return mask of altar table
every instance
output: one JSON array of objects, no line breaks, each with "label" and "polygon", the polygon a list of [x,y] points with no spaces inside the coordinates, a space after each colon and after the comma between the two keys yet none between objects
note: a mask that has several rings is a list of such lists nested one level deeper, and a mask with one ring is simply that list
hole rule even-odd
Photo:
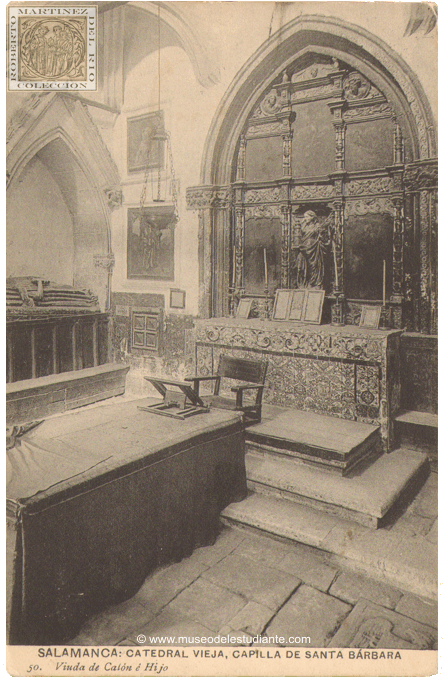
[{"label": "altar table", "polygon": [[218,361],[221,354],[268,361],[268,366],[264,392],[264,402],[306,411],[379,425],[384,448],[389,451],[394,442],[393,420],[400,407],[400,339],[401,331],[368,329],[350,325],[345,326],[323,325],[254,319],[214,318],[207,320],[197,320],[195,331],[195,361],[197,375],[210,375],[216,372]]}]

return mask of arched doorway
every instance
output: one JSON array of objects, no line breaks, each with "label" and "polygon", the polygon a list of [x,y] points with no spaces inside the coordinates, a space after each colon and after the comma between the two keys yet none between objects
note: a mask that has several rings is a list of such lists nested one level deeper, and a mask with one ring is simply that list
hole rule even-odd
[{"label": "arched doorway", "polygon": [[[432,267],[435,210],[436,154],[432,115],[420,84],[404,61],[379,39],[365,31],[343,21],[322,17],[303,17],[290,22],[264,44],[240,71],[218,108],[207,139],[202,164],[200,187],[188,191],[188,206],[200,209],[200,314],[206,317],[232,314],[241,295],[251,296],[258,315],[276,289],[301,286],[296,270],[303,248],[303,222],[315,220],[325,235],[321,280],[315,276],[310,278],[325,290],[330,321],[358,323],[363,301],[388,306],[392,326],[431,330],[434,323],[435,284]],[[377,252],[377,266],[372,265],[369,253]],[[317,259],[322,245],[317,243]]]}]

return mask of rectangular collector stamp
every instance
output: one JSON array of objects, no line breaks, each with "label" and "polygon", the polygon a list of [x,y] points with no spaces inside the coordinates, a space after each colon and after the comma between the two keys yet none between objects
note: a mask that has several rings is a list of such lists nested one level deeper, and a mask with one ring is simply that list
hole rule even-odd
[{"label": "rectangular collector stamp", "polygon": [[39,90],[97,90],[97,6],[70,6],[21,4],[8,7],[8,90],[20,91]]}]

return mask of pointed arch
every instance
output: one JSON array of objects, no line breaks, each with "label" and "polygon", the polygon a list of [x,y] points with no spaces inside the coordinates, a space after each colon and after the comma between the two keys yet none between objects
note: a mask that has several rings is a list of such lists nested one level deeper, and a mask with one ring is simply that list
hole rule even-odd
[{"label": "pointed arch", "polygon": [[[301,16],[286,24],[260,47],[239,72],[228,89],[215,114],[206,140],[201,163],[201,186],[187,189],[188,208],[199,209],[200,267],[200,313],[204,318],[232,313],[234,293],[228,294],[228,279],[240,291],[243,287],[244,252],[245,212],[243,201],[245,179],[245,148],[251,120],[269,93],[269,101],[282,87],[287,89],[292,77],[317,61],[330,64],[338,64],[345,74],[358,73],[377,93],[378,100],[386,109],[381,113],[392,121],[392,132],[385,127],[385,139],[391,133],[396,140],[396,162],[405,179],[412,172],[421,172],[415,165],[432,165],[432,172],[423,169],[431,189],[435,188],[436,141],[432,112],[420,82],[405,61],[380,39],[362,28],[335,18],[319,16]],[[425,308],[428,285],[426,263],[421,264],[422,290],[406,288],[413,264],[408,261],[409,271],[405,278],[403,264],[404,244],[401,222],[405,197],[401,177],[397,171],[394,192],[397,200],[395,254],[397,301],[401,305],[404,292],[411,297],[421,294]],[[273,208],[281,221],[286,253],[289,246],[290,221],[288,205],[291,199],[283,191]],[[335,170],[346,174],[344,124],[335,127]],[[426,248],[419,238],[425,238],[418,223],[416,229],[408,234],[410,249]],[[344,200],[344,182],[333,188],[334,176],[329,169],[330,190]],[[291,157],[290,138],[280,131],[283,156]],[[348,100],[342,94],[337,102],[332,95],[330,110]],[[283,284],[288,284],[288,257],[285,253]],[[386,173],[391,163],[385,153],[383,166]],[[286,173],[279,160],[283,175],[289,182],[292,171]],[[421,190],[417,180],[407,191]],[[286,112],[294,104],[284,102]],[[400,310],[396,326],[402,324]],[[292,124],[285,112],[288,127]],[[402,141],[407,148],[406,160]],[[423,202],[423,218],[427,221]],[[295,88],[299,86],[296,75]],[[272,111],[263,114],[272,116]]]},{"label": "pointed arch", "polygon": [[232,167],[237,148],[238,139],[254,104],[281,71],[310,50],[338,59],[362,73],[380,90],[392,105],[397,115],[401,118],[412,141],[413,161],[436,157],[436,146],[433,116],[425,94],[417,78],[405,61],[380,39],[364,29],[339,19],[319,16],[303,16],[295,19],[280,29],[261,46],[238,73],[222,100],[213,119],[206,141],[201,166],[201,185],[223,185],[232,181]]},{"label": "pointed arch", "polygon": [[[110,226],[110,209],[107,193],[118,188],[119,178],[117,169],[85,105],[78,99],[64,95],[54,94],[35,100],[32,96],[12,119],[8,136],[7,170],[9,178],[7,198],[20,203],[20,185],[29,167],[37,163],[41,169],[42,183],[44,174],[51,177],[58,188],[57,195],[63,200],[72,222],[74,260],[73,265],[73,284],[92,289],[99,297],[102,309],[109,306],[111,270],[101,263],[107,260],[112,261]],[[39,265],[35,261],[28,262],[35,275],[39,272],[35,268]],[[54,242],[48,242],[48,248],[54,247]],[[34,181],[39,181],[38,174],[34,174]],[[19,247],[20,243],[16,242],[11,249]],[[43,198],[45,186],[41,185]]]}]

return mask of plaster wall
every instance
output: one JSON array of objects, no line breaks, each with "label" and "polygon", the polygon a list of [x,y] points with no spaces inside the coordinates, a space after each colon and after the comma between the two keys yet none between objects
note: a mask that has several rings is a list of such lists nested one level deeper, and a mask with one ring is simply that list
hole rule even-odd
[{"label": "plaster wall", "polygon": [[74,250],[72,219],[58,185],[51,174],[39,158],[34,157],[25,170],[19,180],[13,184],[8,192],[7,211],[7,276],[21,276],[34,275],[67,284],[73,284]]}]

